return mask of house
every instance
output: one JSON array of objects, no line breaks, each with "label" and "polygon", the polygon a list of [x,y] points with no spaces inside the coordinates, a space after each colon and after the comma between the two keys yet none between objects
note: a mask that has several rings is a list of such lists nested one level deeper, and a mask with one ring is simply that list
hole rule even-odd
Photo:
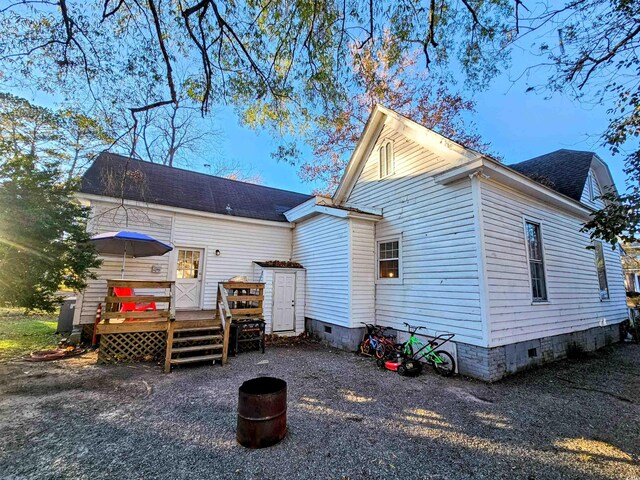
[{"label": "house", "polygon": [[[373,110],[333,198],[314,197],[159,166],[108,154],[101,155],[84,176],[80,198],[95,210],[91,230],[136,229],[177,246],[170,257],[132,260],[126,274],[176,279],[178,308],[213,309],[216,283],[236,275],[265,282],[267,333],[299,334],[305,328],[331,345],[354,350],[361,338],[363,321],[395,328],[402,340],[405,322],[426,327],[429,335],[447,332],[456,334],[448,349],[456,356],[459,373],[491,381],[531,365],[563,357],[572,343],[590,351],[619,339],[619,323],[627,317],[620,253],[580,232],[591,211],[600,206],[599,193],[615,186],[606,164],[595,153],[561,150],[509,166],[458,144],[379,105]],[[95,281],[85,292],[75,318],[78,324],[91,322],[103,288]],[[119,273],[119,259],[108,259],[98,274],[102,279]],[[113,189],[112,172],[126,171],[132,184]],[[268,267],[273,260],[294,261],[297,268]],[[185,279],[177,267],[186,263],[193,278],[194,264],[197,278]]]},{"label": "house", "polygon": [[630,244],[621,244],[620,247],[622,251],[621,257],[625,279],[625,283],[626,291],[632,294],[640,292],[640,263],[639,259],[640,251],[640,245],[636,243]]}]

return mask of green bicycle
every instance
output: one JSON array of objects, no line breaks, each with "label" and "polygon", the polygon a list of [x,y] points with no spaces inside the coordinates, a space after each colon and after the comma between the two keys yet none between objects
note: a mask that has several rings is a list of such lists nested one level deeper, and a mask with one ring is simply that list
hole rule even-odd
[{"label": "green bicycle", "polygon": [[417,331],[426,327],[412,326],[405,322],[410,336],[408,340],[402,345],[402,352],[405,357],[424,362],[431,365],[437,374],[445,377],[449,377],[455,373],[455,362],[451,354],[443,350],[437,350],[435,349],[450,341],[456,335],[447,333],[428,340],[426,344],[421,341],[416,335]]}]

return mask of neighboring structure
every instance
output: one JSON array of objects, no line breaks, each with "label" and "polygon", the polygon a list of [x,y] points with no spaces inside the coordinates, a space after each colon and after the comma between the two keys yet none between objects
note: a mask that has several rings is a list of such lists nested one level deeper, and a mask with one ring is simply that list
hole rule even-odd
[{"label": "neighboring structure", "polygon": [[621,257],[625,281],[625,287],[627,292],[633,294],[633,293],[640,294],[640,244],[635,243],[631,244],[619,245],[622,250],[622,255]]},{"label": "neighboring structure", "polygon": [[[618,251],[594,241],[579,229],[600,204],[600,191],[614,186],[606,164],[593,153],[562,150],[510,166],[466,148],[379,105],[373,111],[333,198],[310,197],[178,170],[107,155],[102,155],[85,175],[81,197],[97,209],[92,230],[124,228],[121,210],[109,220],[104,212],[121,202],[137,206],[146,215],[130,219],[128,228],[143,231],[178,246],[172,258],[135,262],[134,274],[148,275],[154,266],[160,276],[179,279],[178,260],[199,258],[197,272],[203,271],[196,295],[187,295],[189,308],[212,308],[216,282],[238,274],[275,285],[270,302],[280,307],[268,314],[268,334],[288,326],[286,332],[300,334],[304,315],[307,329],[332,345],[354,349],[362,336],[361,322],[373,322],[404,331],[404,322],[426,326],[430,334],[449,331],[456,334],[451,350],[457,357],[460,373],[491,381],[525,367],[565,356],[569,345],[576,342],[589,351],[619,339],[617,324],[626,318],[625,290]],[[148,181],[149,186],[115,193],[106,189],[109,168],[124,168],[127,164]],[[101,290],[91,285],[77,314],[77,322],[91,321]],[[268,260],[293,260],[305,268],[279,270],[254,264]],[[115,276],[117,261],[105,264],[99,275]],[[261,208],[255,211],[243,203],[244,196],[255,198]],[[153,194],[154,183],[163,185]],[[290,299],[292,308],[282,308]]]}]

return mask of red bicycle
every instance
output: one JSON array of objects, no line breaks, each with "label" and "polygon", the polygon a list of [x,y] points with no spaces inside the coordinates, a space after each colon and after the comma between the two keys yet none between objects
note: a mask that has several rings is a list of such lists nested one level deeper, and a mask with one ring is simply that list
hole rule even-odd
[{"label": "red bicycle", "polygon": [[379,359],[383,358],[394,350],[396,344],[395,341],[396,340],[395,336],[387,335],[383,334],[389,327],[382,327],[361,322],[367,329],[361,342],[358,349],[359,353],[366,356],[374,356]]}]

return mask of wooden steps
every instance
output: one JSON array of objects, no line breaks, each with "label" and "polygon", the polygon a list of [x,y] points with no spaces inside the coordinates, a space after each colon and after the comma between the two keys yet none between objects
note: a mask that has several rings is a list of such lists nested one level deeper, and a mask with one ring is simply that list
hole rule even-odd
[{"label": "wooden steps", "polygon": [[222,354],[213,355],[196,356],[174,359],[171,360],[171,364],[182,364],[200,362],[222,360]]},{"label": "wooden steps", "polygon": [[167,349],[165,361],[165,372],[169,373],[172,365],[179,365],[208,362],[222,362],[223,356],[223,332],[219,321],[212,319],[208,321],[202,319],[195,322],[172,321],[167,334]]},{"label": "wooden steps", "polygon": [[209,326],[193,327],[183,328],[180,326],[175,327],[174,330],[175,333],[200,332],[216,329],[219,330],[221,329],[219,325],[220,324],[213,324]]},{"label": "wooden steps", "polygon": [[172,351],[174,354],[179,353],[192,352],[196,351],[213,350],[222,349],[222,343],[217,345],[197,345],[185,347],[181,347],[173,348]]},{"label": "wooden steps", "polygon": [[[202,362],[218,362],[224,365],[227,360],[231,323],[235,316],[241,319],[245,317],[262,317],[264,297],[264,283],[230,282],[220,282],[218,286],[215,312],[208,318],[207,314],[203,312],[204,318],[176,321],[174,317],[169,317],[166,340],[166,348],[164,372],[170,373],[172,365],[179,365]],[[264,338],[264,329],[261,336]]]},{"label": "wooden steps", "polygon": [[216,335],[205,335],[189,337],[174,337],[173,341],[174,345],[175,343],[192,341],[198,341],[217,340],[221,340],[224,338],[220,333]]}]

